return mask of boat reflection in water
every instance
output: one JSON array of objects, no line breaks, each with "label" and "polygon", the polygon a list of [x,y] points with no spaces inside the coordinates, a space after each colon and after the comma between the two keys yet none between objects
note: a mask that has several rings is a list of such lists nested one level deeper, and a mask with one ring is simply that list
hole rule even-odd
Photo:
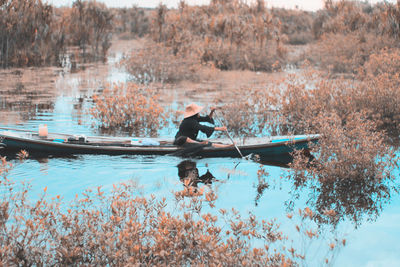
[{"label": "boat reflection in water", "polygon": [[211,174],[209,170],[208,170],[202,175],[199,174],[199,170],[198,170],[196,162],[194,162],[190,160],[184,160],[177,165],[178,169],[178,175],[182,183],[186,186],[190,186],[197,187],[199,183],[207,184],[211,184],[215,179],[215,177]]}]

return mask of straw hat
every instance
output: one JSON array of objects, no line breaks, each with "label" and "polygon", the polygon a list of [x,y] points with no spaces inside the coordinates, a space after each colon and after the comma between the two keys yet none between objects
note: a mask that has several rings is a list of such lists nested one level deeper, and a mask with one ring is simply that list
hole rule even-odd
[{"label": "straw hat", "polygon": [[186,107],[184,114],[184,118],[187,118],[192,116],[200,112],[200,111],[204,108],[196,104],[193,103],[187,106]]}]

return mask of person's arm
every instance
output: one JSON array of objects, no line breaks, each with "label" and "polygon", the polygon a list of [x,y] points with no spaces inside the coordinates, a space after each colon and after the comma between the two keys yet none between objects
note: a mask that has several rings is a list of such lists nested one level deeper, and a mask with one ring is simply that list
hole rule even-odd
[{"label": "person's arm", "polygon": [[227,127],[225,126],[221,126],[223,127],[214,127],[214,130],[217,131],[227,131]]},{"label": "person's arm", "polygon": [[212,117],[216,109],[216,107],[211,107],[210,110],[211,110],[208,116],[212,119]]},{"label": "person's arm", "polygon": [[211,127],[204,125],[200,125],[202,124],[198,123],[197,128],[199,130],[205,134],[206,134],[207,137],[210,137],[213,133],[215,129],[215,127]]},{"label": "person's arm", "polygon": [[214,120],[208,115],[204,116],[199,116],[198,118],[198,122],[207,122],[213,124],[215,124]]}]

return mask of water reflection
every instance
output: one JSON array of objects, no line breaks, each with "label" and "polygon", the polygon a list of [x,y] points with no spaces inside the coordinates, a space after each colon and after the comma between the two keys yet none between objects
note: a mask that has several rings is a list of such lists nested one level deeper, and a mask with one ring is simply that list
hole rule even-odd
[{"label": "water reflection", "polygon": [[344,179],[339,177],[336,179],[329,179],[322,181],[315,181],[304,184],[300,184],[295,181],[290,181],[293,185],[293,189],[291,193],[292,198],[286,202],[289,209],[293,210],[295,203],[306,190],[307,192],[307,198],[306,202],[315,213],[314,219],[320,224],[330,224],[336,227],[340,221],[350,220],[354,224],[357,229],[364,221],[375,221],[384,209],[385,205],[389,203],[392,196],[398,193],[400,188],[398,182],[393,180],[383,181],[379,181],[376,179]]},{"label": "water reflection", "polygon": [[207,168],[207,172],[202,175],[199,175],[199,170],[198,170],[196,162],[189,160],[184,160],[177,165],[178,169],[178,175],[180,180],[185,186],[189,186],[198,187],[199,182],[200,183],[207,184],[211,184],[215,178]]}]

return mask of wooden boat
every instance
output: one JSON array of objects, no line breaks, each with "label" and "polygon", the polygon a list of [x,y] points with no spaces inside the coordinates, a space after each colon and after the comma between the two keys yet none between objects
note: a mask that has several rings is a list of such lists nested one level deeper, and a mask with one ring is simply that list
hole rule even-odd
[{"label": "wooden boat", "polygon": [[[59,155],[92,154],[121,155],[127,154],[134,155],[191,155],[188,153],[182,153],[182,148],[172,144],[173,139],[147,138],[141,139],[129,137],[91,137],[63,134],[49,133],[46,137],[42,137],[36,132],[12,129],[0,132],[0,142],[4,148],[1,153],[17,152],[21,150],[25,150],[31,155]],[[307,150],[310,142],[317,143],[319,135],[296,135],[294,136],[282,136],[259,138],[247,138],[244,143],[237,142],[238,147],[244,156],[253,155],[257,155],[261,161],[267,161],[272,160],[280,162],[290,160],[290,153],[297,149]],[[210,158],[217,157],[230,157],[234,158],[241,157],[234,146],[225,148],[205,147],[196,150],[193,156]],[[211,142],[231,143],[228,139],[214,139]]]}]

